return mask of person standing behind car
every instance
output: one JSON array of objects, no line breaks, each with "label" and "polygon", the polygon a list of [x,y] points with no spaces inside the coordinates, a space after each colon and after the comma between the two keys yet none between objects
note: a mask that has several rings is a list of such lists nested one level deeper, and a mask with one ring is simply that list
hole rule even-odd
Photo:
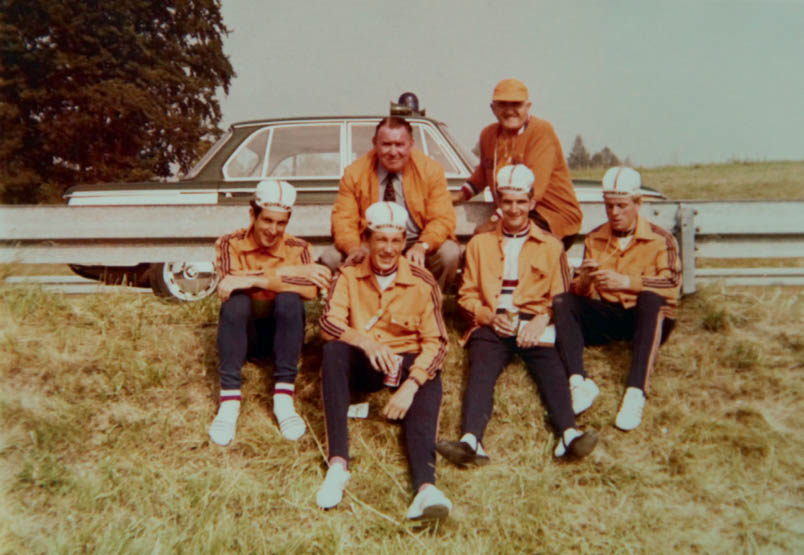
[{"label": "person standing behind car", "polygon": [[391,116],[385,118],[377,125],[373,139],[373,149],[346,168],[340,183],[331,218],[334,244],[322,253],[320,261],[334,271],[343,261],[358,262],[365,258],[367,250],[361,241],[361,234],[366,228],[366,209],[378,201],[396,202],[407,211],[405,257],[415,264],[426,267],[434,274],[442,290],[453,281],[459,264],[460,250],[454,239],[456,220],[443,168],[435,161],[414,147],[412,126],[403,118]]},{"label": "person standing behind car", "polygon": [[550,122],[528,114],[531,106],[527,87],[518,79],[504,79],[497,84],[493,92],[491,109],[498,121],[482,130],[479,141],[480,162],[461,190],[452,193],[452,199],[455,204],[465,201],[489,187],[498,210],[489,221],[479,226],[476,232],[492,230],[500,218],[499,199],[495,177],[501,168],[508,165],[523,164],[534,173],[533,195],[537,205],[530,216],[541,228],[557,236],[564,244],[565,250],[571,246],[581,226],[582,214],[558,138]]},{"label": "person standing behind car", "polygon": [[216,269],[221,279],[216,290],[221,303],[217,340],[219,353],[220,401],[218,412],[209,429],[209,436],[214,443],[225,446],[233,440],[241,403],[241,369],[249,353],[259,356],[273,352],[276,384],[273,399],[274,411],[281,433],[286,439],[295,440],[302,436],[306,427],[293,405],[298,360],[304,340],[305,322],[303,300],[317,296],[317,288],[327,289],[332,275],[327,267],[312,262],[308,243],[285,233],[296,196],[296,190],[286,181],[269,180],[258,183],[250,209],[251,223],[249,227],[221,237],[216,241]]}]

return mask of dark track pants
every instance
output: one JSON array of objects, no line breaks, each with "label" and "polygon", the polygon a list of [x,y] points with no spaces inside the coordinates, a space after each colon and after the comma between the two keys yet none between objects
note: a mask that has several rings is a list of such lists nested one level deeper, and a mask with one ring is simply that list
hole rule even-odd
[{"label": "dark track pants", "polygon": [[301,297],[295,293],[278,293],[273,301],[271,311],[266,318],[255,319],[253,315],[252,300],[247,294],[235,292],[230,298],[221,305],[217,337],[219,356],[219,371],[222,389],[241,389],[241,369],[248,355],[261,358],[273,355],[275,366],[274,376],[277,382],[294,383],[298,370],[298,361],[304,338],[305,311]]},{"label": "dark track pants", "polygon": [[[323,349],[322,391],[324,403],[328,448],[328,459],[336,456],[349,460],[347,414],[351,391],[374,392],[386,387],[383,383],[384,375],[373,368],[362,350],[344,342],[335,340],[327,342]],[[418,390],[408,411],[402,421],[405,444],[415,492],[423,483],[435,483],[435,446],[442,391],[440,372],[435,378],[424,383]],[[401,382],[407,378],[410,367],[418,354],[403,354]]]},{"label": "dark track pants", "polygon": [[659,346],[667,339],[675,324],[675,320],[664,318],[660,310],[665,303],[664,297],[652,292],[642,292],[638,294],[636,306],[627,310],[617,303],[612,303],[568,293],[554,297],[553,308],[558,342],[557,347],[565,363],[567,375],[580,374],[587,378],[583,365],[583,345],[601,345],[618,340],[632,340],[633,357],[627,386],[646,390],[649,378]]},{"label": "dark track pants", "polygon": [[467,344],[470,366],[468,380],[462,406],[462,433],[471,433],[481,440],[492,413],[494,387],[505,366],[510,362],[514,354],[519,354],[532,378],[536,381],[541,396],[546,407],[552,424],[557,432],[561,433],[575,424],[568,383],[561,360],[555,348],[539,346],[525,349],[517,347],[515,337],[501,338],[488,326],[482,326],[472,333]]}]

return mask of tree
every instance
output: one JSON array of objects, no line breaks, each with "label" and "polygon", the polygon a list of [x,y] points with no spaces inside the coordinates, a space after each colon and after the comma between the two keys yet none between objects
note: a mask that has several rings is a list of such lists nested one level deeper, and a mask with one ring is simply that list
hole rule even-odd
[{"label": "tree", "polygon": [[590,163],[591,167],[598,167],[607,168],[620,165],[620,160],[606,145],[602,150],[594,154],[591,158]]},{"label": "tree", "polygon": [[573,146],[568,157],[567,162],[570,169],[583,169],[589,167],[590,161],[590,156],[584,144],[581,136],[577,135],[573,144]]},{"label": "tree", "polygon": [[234,71],[222,48],[222,36],[229,34],[222,20],[219,0],[9,0],[0,0],[0,141],[0,196],[4,202],[37,202],[56,199],[72,184],[170,176],[172,166],[187,171],[211,137],[219,135],[220,107],[215,95],[219,86],[227,93]]}]

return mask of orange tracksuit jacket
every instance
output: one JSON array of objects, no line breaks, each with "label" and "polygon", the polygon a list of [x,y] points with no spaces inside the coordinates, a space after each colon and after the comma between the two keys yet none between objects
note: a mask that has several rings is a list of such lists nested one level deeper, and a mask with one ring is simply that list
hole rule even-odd
[{"label": "orange tracksuit jacket", "polygon": [[[414,148],[402,176],[405,199],[411,218],[421,230],[418,242],[428,242],[430,252],[436,251],[447,238],[454,238],[456,219],[447,185],[444,171],[442,166],[419,150]],[[361,233],[366,227],[365,213],[368,207],[379,200],[379,182],[376,167],[379,162],[373,149],[345,169],[333,208],[331,220],[335,245],[343,254],[361,245]]]},{"label": "orange tracksuit jacket", "polygon": [[374,340],[387,346],[395,353],[419,353],[410,370],[410,376],[420,385],[435,376],[446,358],[448,339],[443,319],[440,288],[430,272],[400,257],[396,278],[386,290],[381,290],[371,269],[367,256],[361,263],[342,267],[331,283],[326,306],[319,322],[324,339],[339,339],[349,343],[356,334],[368,335]]},{"label": "orange tracksuit jacket", "polygon": [[[513,294],[513,304],[523,312],[536,316],[547,313],[552,316],[552,298],[567,291],[570,281],[570,272],[563,245],[555,236],[542,230],[531,222],[528,236],[518,258],[518,284]],[[472,320],[473,326],[465,336],[466,339],[476,327],[490,324],[496,314],[503,282],[504,262],[502,225],[499,221],[495,230],[475,235],[468,244],[466,250],[466,260],[458,302],[460,307]]]},{"label": "orange tracksuit jacket", "polygon": [[580,295],[620,304],[627,309],[636,305],[637,294],[642,291],[651,291],[665,298],[667,304],[661,309],[666,318],[674,318],[680,292],[682,274],[678,246],[672,234],[638,215],[634,235],[625,250],[621,250],[608,222],[591,231],[585,239],[584,259],[592,259],[598,262],[600,269],[609,269],[629,276],[631,283],[630,290],[616,291],[600,290],[592,283],[588,290],[581,290],[579,276],[572,282],[571,291]]},{"label": "orange tracksuit jacket", "polygon": [[307,279],[276,276],[276,270],[283,266],[313,263],[308,242],[285,233],[271,248],[263,248],[253,236],[253,227],[248,227],[220,237],[215,244],[217,273],[220,278],[228,275],[269,277],[269,290],[255,288],[248,291],[252,299],[271,299],[279,292],[296,292],[304,299],[311,299],[317,296],[317,287]]},{"label": "orange tracksuit jacket", "polygon": [[533,186],[534,196],[537,200],[537,212],[549,223],[551,232],[560,238],[578,233],[582,220],[582,213],[574,189],[558,137],[550,123],[534,116],[530,116],[526,128],[518,135],[512,138],[508,158],[503,160],[498,157],[498,138],[501,132],[501,127],[498,123],[492,124],[483,129],[479,138],[480,156],[480,163],[467,181],[473,189],[474,195],[480,192],[486,187],[492,187],[492,192],[496,203],[496,173],[504,166],[510,164],[524,164],[534,173],[535,179]]}]

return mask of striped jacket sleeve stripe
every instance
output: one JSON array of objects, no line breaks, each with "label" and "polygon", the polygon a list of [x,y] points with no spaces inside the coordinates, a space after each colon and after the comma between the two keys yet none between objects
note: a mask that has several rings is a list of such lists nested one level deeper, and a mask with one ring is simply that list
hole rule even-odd
[{"label": "striped jacket sleeve stripe", "polygon": [[336,285],[343,273],[337,271],[332,280],[328,291],[326,304],[323,313],[319,320],[319,324],[322,330],[337,339],[343,334],[345,330],[331,321],[328,317],[328,315],[330,308],[330,303],[333,296]]},{"label": "striped jacket sleeve stripe", "polygon": [[665,239],[667,251],[667,257],[668,265],[671,271],[671,276],[668,278],[643,278],[643,286],[654,288],[674,288],[678,286],[681,278],[680,263],[676,243],[672,235],[661,227],[651,224],[651,230]]},{"label": "striped jacket sleeve stripe", "polygon": [[440,368],[446,358],[447,352],[447,336],[446,327],[443,319],[442,302],[440,288],[430,272],[421,269],[411,265],[411,272],[431,286],[431,297],[434,307],[434,314],[440,334],[440,345],[438,351],[430,364],[426,370],[429,376],[433,377]]}]

